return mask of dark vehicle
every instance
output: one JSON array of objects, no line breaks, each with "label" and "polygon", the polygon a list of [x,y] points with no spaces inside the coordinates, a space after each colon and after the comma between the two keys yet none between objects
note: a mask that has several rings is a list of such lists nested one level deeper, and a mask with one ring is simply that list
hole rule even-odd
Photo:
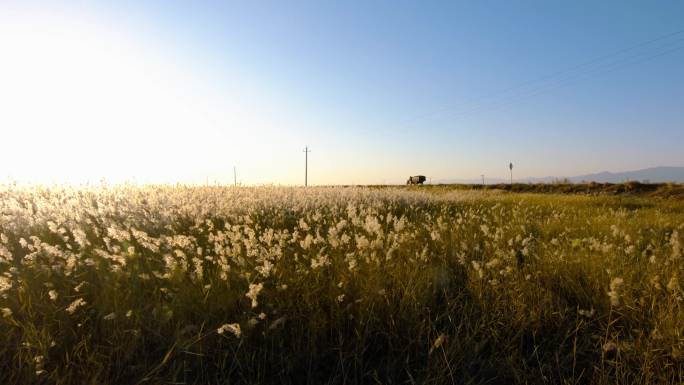
[{"label": "dark vehicle", "polygon": [[420,184],[422,185],[426,180],[426,177],[422,175],[419,175],[415,176],[410,176],[408,180],[407,181],[407,185]]}]

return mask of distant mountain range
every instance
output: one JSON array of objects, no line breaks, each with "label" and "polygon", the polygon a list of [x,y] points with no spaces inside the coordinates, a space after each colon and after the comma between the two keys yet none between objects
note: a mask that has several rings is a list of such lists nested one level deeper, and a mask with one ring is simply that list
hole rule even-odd
[{"label": "distant mountain range", "polygon": [[[550,183],[556,181],[561,181],[566,179],[573,183],[588,182],[611,183],[619,183],[627,181],[635,181],[651,183],[677,182],[684,183],[684,167],[663,167],[655,167],[638,170],[621,172],[611,172],[605,171],[598,173],[568,177],[562,176],[550,176],[538,178],[529,178],[513,179],[517,183]],[[442,179],[433,181],[434,184],[461,183],[473,184],[482,182],[482,179]],[[486,178],[485,182],[488,184],[507,183],[509,179],[493,178]]]}]

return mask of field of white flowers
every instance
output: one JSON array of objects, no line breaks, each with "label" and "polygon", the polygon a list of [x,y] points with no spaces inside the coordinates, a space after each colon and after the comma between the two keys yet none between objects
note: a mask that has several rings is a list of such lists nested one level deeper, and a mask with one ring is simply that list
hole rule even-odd
[{"label": "field of white flowers", "polygon": [[651,384],[684,382],[684,318],[680,280],[684,278],[684,202],[633,197],[524,194],[416,189],[134,186],[63,188],[5,186],[0,187],[0,384],[134,384],[278,383],[297,384],[398,383],[435,384],[466,383]]}]

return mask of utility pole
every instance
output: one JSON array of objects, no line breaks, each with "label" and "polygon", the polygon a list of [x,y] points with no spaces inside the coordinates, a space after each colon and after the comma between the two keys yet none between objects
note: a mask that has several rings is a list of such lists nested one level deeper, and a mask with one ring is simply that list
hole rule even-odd
[{"label": "utility pole", "polygon": [[512,187],[513,181],[513,177],[512,172],[513,166],[512,161],[509,165],[510,173],[510,183]]},{"label": "utility pole", "polygon": [[234,166],[234,186],[237,186],[236,169],[236,166]]},{"label": "utility pole", "polygon": [[309,186],[308,185],[308,153],[311,152],[308,148],[308,146],[306,146],[304,151],[305,153],[305,187]]},{"label": "utility pole", "polygon": [[485,183],[485,175],[483,174],[481,174],[482,180],[482,184],[484,187]]}]

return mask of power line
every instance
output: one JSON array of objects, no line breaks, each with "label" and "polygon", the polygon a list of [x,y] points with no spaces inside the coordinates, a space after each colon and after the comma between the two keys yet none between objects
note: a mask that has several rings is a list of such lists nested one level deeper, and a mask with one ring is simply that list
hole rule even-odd
[{"label": "power line", "polygon": [[[578,83],[585,80],[612,72],[651,60],[684,49],[684,45],[681,45],[654,53],[649,55],[636,55],[625,59],[621,59],[593,69],[579,73],[574,76],[558,80],[554,83],[547,84],[546,86],[536,88],[526,93],[520,93],[503,99],[497,103],[483,104],[477,105],[469,109],[453,115],[460,118],[465,118],[483,110],[488,110],[510,106],[522,100],[528,99],[558,88]],[[677,41],[684,41],[683,39]]]},{"label": "power line", "polygon": [[[516,90],[524,89],[537,84],[543,83],[547,83],[561,76],[575,76],[596,71],[596,69],[591,67],[592,65],[637,49],[650,46],[655,43],[665,41],[666,44],[674,42],[678,43],[684,39],[680,39],[668,42],[666,41],[673,37],[684,34],[684,29],[682,29],[618,50],[596,57],[563,70],[515,85],[496,92],[491,92],[481,97],[471,99],[456,106],[448,106],[415,116],[405,120],[398,124],[401,126],[446,112],[455,110],[470,105],[464,112],[468,112],[481,109],[486,103],[499,98]],[[618,58],[614,61],[618,63],[621,61],[637,58],[644,53],[638,53],[632,57],[622,58]],[[665,55],[665,54],[676,51],[683,47],[679,47],[664,53],[659,53],[647,59],[650,59]],[[636,64],[642,61],[638,61],[630,64]],[[571,74],[575,71],[575,75]]]},{"label": "power line", "polygon": [[[600,75],[611,72],[661,56],[678,50],[684,47],[683,45],[672,49],[661,50],[663,47],[659,47],[660,51],[654,54],[650,52],[645,52],[619,59],[580,71],[569,75],[564,78],[559,78],[541,85],[528,91],[523,91],[509,96],[498,98],[492,98],[489,104],[494,106],[512,104],[507,102],[512,100],[514,104],[519,99],[524,99],[528,97],[538,95],[549,90],[555,89],[561,86],[572,84],[588,79],[596,75]],[[481,103],[466,110],[460,111],[452,115],[470,116],[473,112],[477,112],[488,107],[488,103]],[[673,42],[678,43],[684,39]]]}]

